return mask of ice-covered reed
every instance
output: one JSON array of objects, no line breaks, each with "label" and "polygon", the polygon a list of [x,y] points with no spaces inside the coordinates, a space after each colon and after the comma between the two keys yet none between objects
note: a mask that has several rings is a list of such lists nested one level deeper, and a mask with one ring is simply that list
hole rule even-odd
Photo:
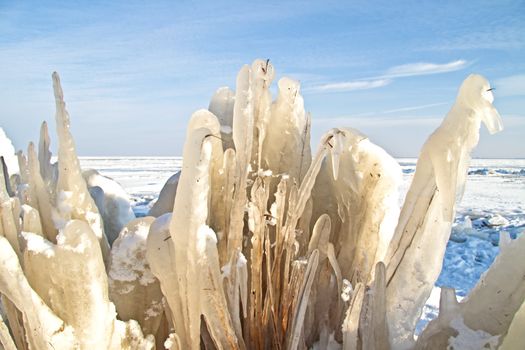
[{"label": "ice-covered reed", "polygon": [[429,138],[422,149],[414,178],[400,213],[397,202],[401,171],[394,159],[356,130],[344,128],[327,131],[314,155],[310,148],[310,123],[297,82],[284,77],[278,83],[278,97],[273,103],[269,89],[275,71],[269,61],[257,60],[239,71],[235,92],[223,87],[214,94],[208,110],[199,110],[193,114],[187,130],[181,173],[169,180],[148,217],[134,218],[121,187],[96,172],[80,170],[58,75],[53,75],[57,111],[58,163],[51,164],[50,139],[44,122],[37,154],[31,143],[26,156],[19,153],[20,174],[9,177],[5,165],[0,173],[0,288],[3,310],[0,322],[0,341],[6,349],[216,349],[422,349],[461,348],[465,342],[481,346],[510,348],[518,341],[522,327],[525,293],[524,236],[512,242],[503,236],[501,255],[467,298],[459,304],[453,290],[443,288],[439,315],[415,340],[415,326],[440,270],[455,211],[455,201],[462,194],[471,151],[478,141],[481,121],[493,133],[502,129],[488,82],[479,75],[470,75],[460,87],[457,100],[440,127]]}]

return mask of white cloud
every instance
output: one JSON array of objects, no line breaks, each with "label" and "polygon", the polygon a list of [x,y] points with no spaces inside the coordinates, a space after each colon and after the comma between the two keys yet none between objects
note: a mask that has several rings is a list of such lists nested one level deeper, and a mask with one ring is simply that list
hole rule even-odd
[{"label": "white cloud", "polygon": [[494,82],[494,86],[496,89],[496,94],[500,96],[521,96],[525,95],[525,74],[520,74],[516,75],[510,76],[499,79]]},{"label": "white cloud", "polygon": [[438,102],[440,103],[436,103],[421,105],[392,109],[379,112],[376,114],[388,114],[400,112],[407,112],[425,109],[444,105],[449,104],[449,102]]},{"label": "white cloud", "polygon": [[448,63],[443,64],[429,63],[424,62],[412,63],[403,65],[395,66],[387,70],[385,77],[392,78],[397,77],[401,77],[416,76],[434,74],[450,72],[460,70],[464,68],[468,65],[468,61],[459,59]]},{"label": "white cloud", "polygon": [[397,78],[435,74],[450,72],[460,70],[468,66],[469,62],[465,60],[461,59],[442,64],[435,63],[419,62],[395,66],[387,69],[385,74],[379,76],[344,82],[328,83],[311,87],[310,89],[306,89],[306,91],[321,92],[337,92],[361,90],[365,90],[383,87],[390,84],[393,80],[393,78]]},{"label": "white cloud", "polygon": [[352,91],[359,90],[365,90],[377,88],[385,86],[391,83],[391,79],[377,79],[375,80],[359,80],[344,82],[326,84],[317,86],[311,89],[315,91],[332,92]]}]

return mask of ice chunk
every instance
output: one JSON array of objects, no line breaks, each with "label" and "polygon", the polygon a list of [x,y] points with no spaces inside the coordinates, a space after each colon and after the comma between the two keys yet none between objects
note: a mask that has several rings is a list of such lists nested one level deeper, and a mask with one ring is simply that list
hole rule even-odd
[{"label": "ice chunk", "polygon": [[181,171],[177,172],[168,179],[162,188],[158,198],[150,210],[148,216],[159,217],[164,214],[172,212],[178,184],[180,176],[180,172]]},{"label": "ice chunk", "polygon": [[129,222],[123,229],[114,243],[111,251],[109,271],[109,292],[110,298],[114,303],[120,319],[126,321],[132,319],[138,321],[145,334],[156,334],[164,311],[162,304],[162,295],[159,283],[152,273],[146,259],[146,242],[150,226],[155,219],[152,217],[143,217]]},{"label": "ice chunk", "polygon": [[118,236],[123,227],[129,222],[135,218],[128,195],[121,185],[111,178],[102,175],[93,169],[89,169],[82,172],[82,175],[89,189],[97,187],[102,191],[100,201],[100,203],[96,203],[103,220],[104,227],[104,231],[107,237],[110,246]]},{"label": "ice chunk", "polygon": [[489,226],[493,226],[491,227],[498,226],[507,226],[509,223],[509,221],[505,218],[502,216],[498,214],[496,214],[488,220]]}]

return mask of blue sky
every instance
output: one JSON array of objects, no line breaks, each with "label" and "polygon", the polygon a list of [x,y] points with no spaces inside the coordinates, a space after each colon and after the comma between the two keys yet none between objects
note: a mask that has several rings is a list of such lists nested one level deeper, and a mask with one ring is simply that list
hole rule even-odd
[{"label": "blue sky", "polygon": [[222,2],[216,1],[120,2],[76,1],[0,1],[0,124],[18,148],[26,148],[29,140],[37,140],[41,120],[47,120],[54,131],[54,105],[50,73],[56,70],[60,73],[79,155],[181,155],[187,121],[194,110],[207,107],[213,92],[222,85],[234,88],[235,76],[242,65],[258,58],[269,58],[275,66],[278,78],[286,75],[301,81],[306,108],[313,115],[313,145],[325,130],[338,126],[350,126],[358,129],[395,156],[417,156],[421,145],[447,112],[463,79],[472,72],[486,76],[496,88],[495,104],[503,118],[505,131],[491,137],[484,129],[475,157],[525,157],[525,1],[372,1],[318,2],[298,1]]}]

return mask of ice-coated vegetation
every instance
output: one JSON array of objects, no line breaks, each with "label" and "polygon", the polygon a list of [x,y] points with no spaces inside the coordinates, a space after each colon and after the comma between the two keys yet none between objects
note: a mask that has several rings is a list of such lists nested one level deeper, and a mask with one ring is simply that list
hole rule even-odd
[{"label": "ice-coated vegetation", "polygon": [[30,144],[26,154],[18,153],[19,173],[10,175],[6,165],[0,173],[0,342],[5,349],[444,349],[491,348],[515,349],[521,340],[524,321],[525,277],[525,237],[513,240],[503,234],[500,240],[501,253],[471,293],[458,303],[454,289],[442,288],[439,315],[415,338],[416,324],[440,272],[454,217],[456,201],[462,195],[472,149],[477,145],[482,121],[491,133],[501,130],[501,119],[493,106],[490,84],[480,75],[469,75],[460,87],[457,99],[443,122],[423,146],[410,189],[400,211],[397,194],[403,173],[395,160],[356,129],[334,128],[323,136],[315,153],[310,150],[310,117],[305,111],[299,83],[289,78],[279,79],[277,99],[273,102],[269,88],[276,72],[267,59],[243,67],[237,76],[236,89],[220,88],[213,96],[208,109],[194,112],[187,130],[181,172],[169,179],[148,216],[136,219],[124,190],[115,182],[93,170],[80,169],[58,74],[53,74],[58,142],[58,161],[51,165],[50,138],[45,122],[42,126],[38,151]]}]

